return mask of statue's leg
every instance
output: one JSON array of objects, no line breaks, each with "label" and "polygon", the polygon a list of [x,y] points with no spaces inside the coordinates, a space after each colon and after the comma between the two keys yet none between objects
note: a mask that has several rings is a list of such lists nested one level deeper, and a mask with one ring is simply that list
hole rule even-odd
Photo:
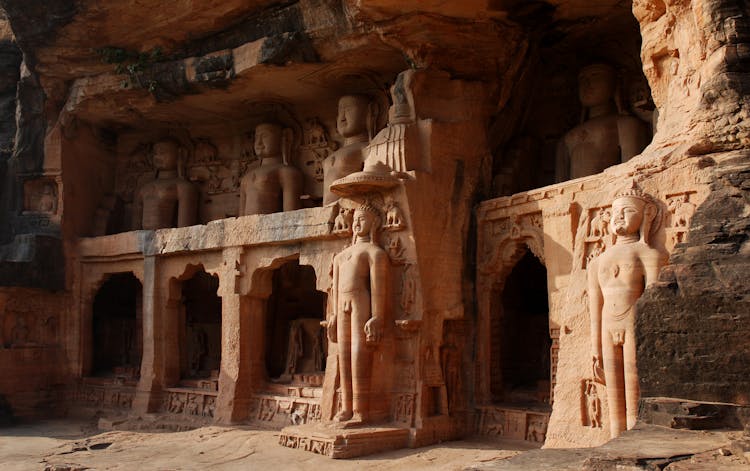
[{"label": "statue's leg", "polygon": [[636,422],[638,412],[639,390],[639,385],[636,360],[636,347],[634,329],[629,329],[626,335],[623,347],[624,370],[626,409],[627,429],[632,429]]},{"label": "statue's leg", "polygon": [[610,434],[612,438],[618,436],[621,432],[625,430],[626,419],[625,415],[623,363],[622,350],[620,346],[615,346],[609,333],[605,331],[605,335],[602,336],[602,344],[603,366],[606,386],[610,423]]},{"label": "statue's leg", "polygon": [[370,295],[365,291],[355,293],[352,305],[352,380],[354,418],[364,422],[368,417],[371,382],[371,356],[369,348],[366,344],[364,328],[366,323],[370,318]]},{"label": "statue's leg", "polygon": [[352,416],[352,353],[351,334],[352,330],[351,301],[349,298],[340,299],[341,306],[338,310],[337,321],[337,334],[338,356],[341,402],[341,409],[334,418],[335,421],[348,421]]}]

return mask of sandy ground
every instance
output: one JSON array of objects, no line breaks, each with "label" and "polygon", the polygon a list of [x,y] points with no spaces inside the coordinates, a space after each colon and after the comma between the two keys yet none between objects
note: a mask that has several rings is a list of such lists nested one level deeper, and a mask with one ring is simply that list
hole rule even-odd
[{"label": "sandy ground", "polygon": [[100,432],[89,422],[47,421],[40,423],[0,428],[0,471],[39,470],[73,471],[81,469],[110,470],[314,470],[458,470],[512,457],[532,447],[524,442],[470,440],[451,442],[418,449],[401,450],[350,460],[334,460],[310,453],[283,447],[277,444],[278,431],[245,428],[205,427],[187,432],[159,433],[120,431]]}]

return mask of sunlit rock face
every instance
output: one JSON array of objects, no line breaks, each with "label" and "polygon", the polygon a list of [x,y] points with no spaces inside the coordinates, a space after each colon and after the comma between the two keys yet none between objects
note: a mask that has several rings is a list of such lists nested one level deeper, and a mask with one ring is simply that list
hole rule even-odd
[{"label": "sunlit rock face", "polygon": [[[676,409],[653,399],[667,397],[748,406],[747,277],[748,148],[745,8],[728,1],[464,1],[163,1],[148,9],[140,2],[1,0],[0,38],[0,161],[0,357],[2,412],[19,417],[49,417],[64,409],[82,416],[98,410],[138,417],[159,413],[158,426],[180,429],[211,423],[274,426],[282,444],[339,459],[475,435],[523,440],[544,447],[596,447],[641,421],[665,422]],[[741,426],[747,414],[723,412],[733,427]]]}]

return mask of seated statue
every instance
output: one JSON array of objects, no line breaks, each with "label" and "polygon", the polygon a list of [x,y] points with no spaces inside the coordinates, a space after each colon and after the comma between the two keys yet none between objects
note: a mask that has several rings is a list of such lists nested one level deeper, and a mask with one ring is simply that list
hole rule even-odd
[{"label": "seated statue", "polygon": [[610,166],[625,162],[641,152],[648,143],[648,132],[644,123],[633,116],[619,114],[615,101],[617,78],[614,67],[605,64],[593,64],[582,69],[578,76],[579,86],[579,98],[584,110],[584,121],[565,135],[558,145],[556,164],[556,181],[560,182],[599,173]]},{"label": "seated statue", "polygon": [[302,192],[303,180],[302,173],[288,163],[291,152],[293,138],[292,130],[273,123],[263,123],[256,126],[255,131],[254,151],[260,162],[251,168],[242,178],[240,184],[240,202],[239,215],[268,214],[283,211],[289,211],[299,209],[301,205],[300,197]]},{"label": "seated statue", "polygon": [[338,104],[337,131],[345,138],[343,146],[325,159],[323,163],[324,183],[323,205],[327,205],[337,201],[339,197],[330,191],[330,185],[335,181],[363,169],[364,159],[363,151],[368,144],[372,133],[375,121],[375,107],[370,98],[364,95],[345,95],[340,98]]},{"label": "seated statue", "polygon": [[178,154],[179,144],[171,139],[164,139],[155,143],[153,149],[153,162],[157,172],[156,178],[140,187],[137,192],[134,203],[133,220],[134,229],[144,229],[151,230],[174,227],[186,227],[197,223],[198,191],[194,185],[178,175]]},{"label": "seated statue", "polygon": [[659,270],[666,262],[666,255],[651,245],[651,234],[658,225],[658,210],[654,201],[633,183],[632,187],[625,189],[616,196],[612,204],[610,229],[617,236],[614,245],[592,261],[587,269],[589,305],[591,324],[593,375],[600,382],[605,384],[608,404],[610,432],[613,438],[635,425],[638,411],[639,387],[636,359],[636,338],[635,334],[636,302],[646,288],[656,280]]}]

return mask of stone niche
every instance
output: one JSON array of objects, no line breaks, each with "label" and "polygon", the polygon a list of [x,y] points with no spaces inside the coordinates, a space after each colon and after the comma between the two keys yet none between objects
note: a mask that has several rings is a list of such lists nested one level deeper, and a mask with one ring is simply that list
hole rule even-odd
[{"label": "stone niche", "polygon": [[[247,99],[245,90],[238,92],[232,110],[224,109],[226,116],[219,117],[214,113],[193,116],[181,126],[161,121],[146,129],[140,127],[110,134],[109,155],[101,160],[109,169],[103,174],[112,176],[111,186],[99,197],[93,225],[83,233],[87,235],[102,235],[118,233],[140,228],[144,191],[165,172],[158,170],[159,163],[154,161],[155,145],[164,140],[172,141],[176,147],[176,162],[169,172],[170,177],[191,189],[193,201],[186,203],[180,197],[173,214],[165,214],[160,228],[199,224],[230,217],[242,216],[243,178],[258,182],[268,176],[254,177],[256,170],[262,169],[262,159],[255,151],[256,126],[265,123],[277,124],[284,132],[279,166],[297,174],[292,205],[280,198],[286,197],[286,189],[277,189],[279,201],[270,212],[320,206],[323,198],[323,161],[344,144],[346,138],[338,133],[336,121],[337,99],[348,94],[359,94],[370,99],[372,118],[367,118],[367,130],[371,135],[384,125],[388,100],[386,90],[376,85],[381,79],[366,69],[347,70],[329,72],[332,82],[321,95],[321,78],[314,74],[299,86],[312,92],[301,104],[283,100]],[[164,111],[168,114],[173,113],[177,121],[185,111],[178,106]],[[189,207],[189,217],[180,222],[179,207]],[[279,185],[275,173],[265,185]]]},{"label": "stone niche", "polygon": [[530,58],[507,106],[495,116],[490,131],[490,144],[494,155],[492,191],[494,196],[505,196],[562,181],[597,173],[641,153],[653,136],[658,114],[640,60],[640,31],[629,5],[623,4],[606,12],[589,23],[573,23],[563,32],[553,27],[543,31],[541,42],[530,45]]},{"label": "stone niche", "polygon": [[[661,167],[648,177],[637,177],[628,167],[570,182],[483,202],[478,213],[479,235],[477,296],[479,315],[477,398],[480,406],[479,434],[495,436],[525,436],[527,440],[541,440],[549,447],[589,446],[603,443],[619,433],[613,429],[625,428],[623,411],[622,424],[613,426],[609,391],[596,368],[592,368],[593,328],[591,269],[620,276],[620,263],[602,266],[605,255],[616,246],[614,207],[611,203],[618,191],[633,194],[647,193],[653,203],[653,218],[647,239],[652,254],[662,253],[662,264],[666,262],[666,255],[685,242],[684,226],[709,191],[695,162],[685,161],[677,165]],[[535,357],[549,374],[549,381],[536,383],[551,385],[547,396],[527,397],[513,405],[514,393],[507,381],[518,381],[532,371]],[[511,339],[495,335],[508,312],[517,312],[518,306],[528,306],[530,314],[542,314],[539,325],[528,323],[513,332],[523,332],[524,345],[520,347]],[[504,357],[510,349],[526,362],[526,372],[507,375]],[[533,280],[531,286],[513,288],[513,298],[500,294],[522,279]],[[630,402],[627,411],[629,429],[637,411]],[[633,178],[639,179],[639,190],[628,190]],[[649,286],[657,282],[653,272],[645,279]],[[520,305],[508,301],[517,301],[520,294],[524,300]],[[632,336],[634,325],[623,331]],[[548,316],[542,313],[542,307],[548,307]],[[540,339],[536,345],[531,344],[533,338]],[[632,390],[625,393],[632,401]],[[541,302],[538,297],[547,298],[547,303]],[[544,326],[549,332],[537,332]],[[634,340],[627,340],[630,349]],[[654,257],[649,263],[658,263]]]}]

